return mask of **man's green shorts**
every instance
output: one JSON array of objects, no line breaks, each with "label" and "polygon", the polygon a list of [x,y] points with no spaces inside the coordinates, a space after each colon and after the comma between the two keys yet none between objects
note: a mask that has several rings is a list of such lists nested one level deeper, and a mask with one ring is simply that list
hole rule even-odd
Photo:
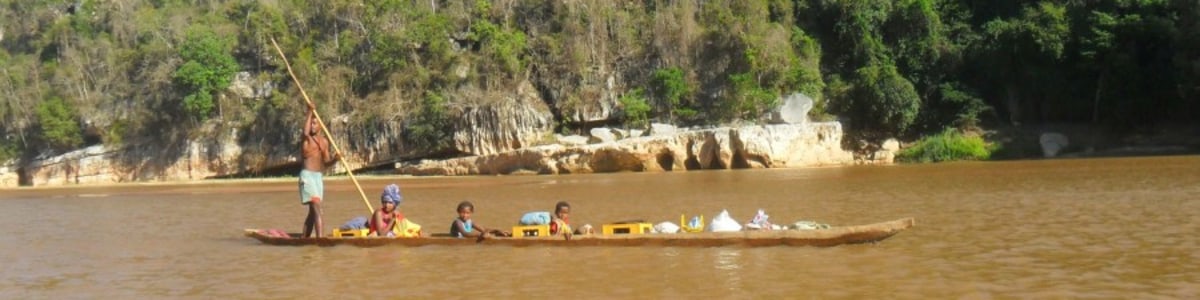
[{"label": "man's green shorts", "polygon": [[320,203],[323,198],[323,176],[321,172],[317,172],[306,170],[302,170],[299,175],[299,181],[300,201],[302,205],[307,205],[311,202]]}]

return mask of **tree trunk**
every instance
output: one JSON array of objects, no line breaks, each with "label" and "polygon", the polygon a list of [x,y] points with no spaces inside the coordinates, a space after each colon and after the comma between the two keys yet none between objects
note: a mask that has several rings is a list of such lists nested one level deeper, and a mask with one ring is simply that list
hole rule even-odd
[{"label": "tree trunk", "polygon": [[1099,114],[1100,108],[1099,106],[1102,94],[1104,81],[1107,76],[1108,72],[1108,66],[1103,69],[1097,79],[1095,93],[1094,95],[1093,106],[1092,123],[1095,124],[1099,123]]},{"label": "tree trunk", "polygon": [[1014,83],[1005,83],[1006,94],[1007,98],[1005,102],[1008,109],[1010,123],[1014,125],[1020,125],[1022,118],[1020,100],[1018,96],[1018,90]]}]

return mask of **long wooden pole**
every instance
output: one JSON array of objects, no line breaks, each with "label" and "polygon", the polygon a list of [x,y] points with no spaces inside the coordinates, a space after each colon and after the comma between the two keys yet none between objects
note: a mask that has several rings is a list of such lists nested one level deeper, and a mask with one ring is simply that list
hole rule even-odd
[{"label": "long wooden pole", "polygon": [[[374,213],[374,210],[357,179],[344,160],[344,156],[331,134],[315,109],[312,112],[318,122],[327,139],[328,139],[343,166],[346,167],[346,171],[352,181],[357,189],[364,203],[367,206],[370,213]],[[308,105],[315,107],[294,73],[285,55],[272,36],[270,39],[274,47],[285,64],[289,74],[297,86]]]}]

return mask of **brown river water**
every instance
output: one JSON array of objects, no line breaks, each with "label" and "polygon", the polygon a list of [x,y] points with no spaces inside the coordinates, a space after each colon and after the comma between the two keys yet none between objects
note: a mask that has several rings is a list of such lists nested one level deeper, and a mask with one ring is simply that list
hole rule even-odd
[{"label": "brown river water", "polygon": [[[403,189],[402,212],[429,231],[446,232],[458,201],[474,201],[477,224],[511,226],[525,211],[548,210],[563,199],[573,204],[572,224],[595,224],[628,219],[678,222],[680,213],[713,215],[725,208],[742,223],[763,208],[775,223],[810,220],[837,225],[863,224],[915,216],[918,225],[880,243],[832,247],[702,248],[634,247],[387,246],[374,248],[269,246],[242,236],[242,228],[279,228],[298,231],[306,210],[299,203],[294,180],[255,181],[0,190],[0,299],[265,298],[522,298],[556,296],[574,298],[809,298],[890,299],[1129,298],[1194,299],[1200,296],[1200,217],[1200,156],[1054,160],[803,169],[533,176],[420,178],[380,177],[359,178],[374,207],[383,184],[397,182]],[[368,211],[351,182],[342,178],[327,181],[326,227],[331,228]]]}]

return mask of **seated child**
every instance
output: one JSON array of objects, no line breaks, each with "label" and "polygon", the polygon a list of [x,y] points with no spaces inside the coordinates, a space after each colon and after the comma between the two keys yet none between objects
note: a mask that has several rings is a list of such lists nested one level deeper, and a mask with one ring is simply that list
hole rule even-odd
[{"label": "seated child", "polygon": [[559,235],[563,235],[565,239],[570,240],[573,232],[567,220],[570,212],[570,205],[564,201],[560,201],[555,205],[555,209],[549,227],[550,227],[549,232],[551,236]]},{"label": "seated child", "polygon": [[369,229],[368,236],[378,236],[395,237],[393,229],[404,217],[398,210],[398,206],[402,200],[399,187],[394,183],[385,187],[381,195],[381,207],[375,211],[369,220],[368,229]]},{"label": "seated child", "polygon": [[489,233],[495,236],[501,236],[510,237],[512,233],[494,229],[490,230],[472,222],[471,217],[474,210],[473,204],[468,201],[463,201],[458,205],[456,210],[459,215],[453,222],[450,229],[451,236],[460,238],[465,237],[475,237],[479,239],[484,239]]},{"label": "seated child", "polygon": [[593,227],[589,224],[585,224],[573,230],[568,220],[571,208],[569,202],[561,201],[555,205],[555,209],[550,224],[550,235],[562,235],[569,240],[574,235],[589,235],[594,233]]}]

